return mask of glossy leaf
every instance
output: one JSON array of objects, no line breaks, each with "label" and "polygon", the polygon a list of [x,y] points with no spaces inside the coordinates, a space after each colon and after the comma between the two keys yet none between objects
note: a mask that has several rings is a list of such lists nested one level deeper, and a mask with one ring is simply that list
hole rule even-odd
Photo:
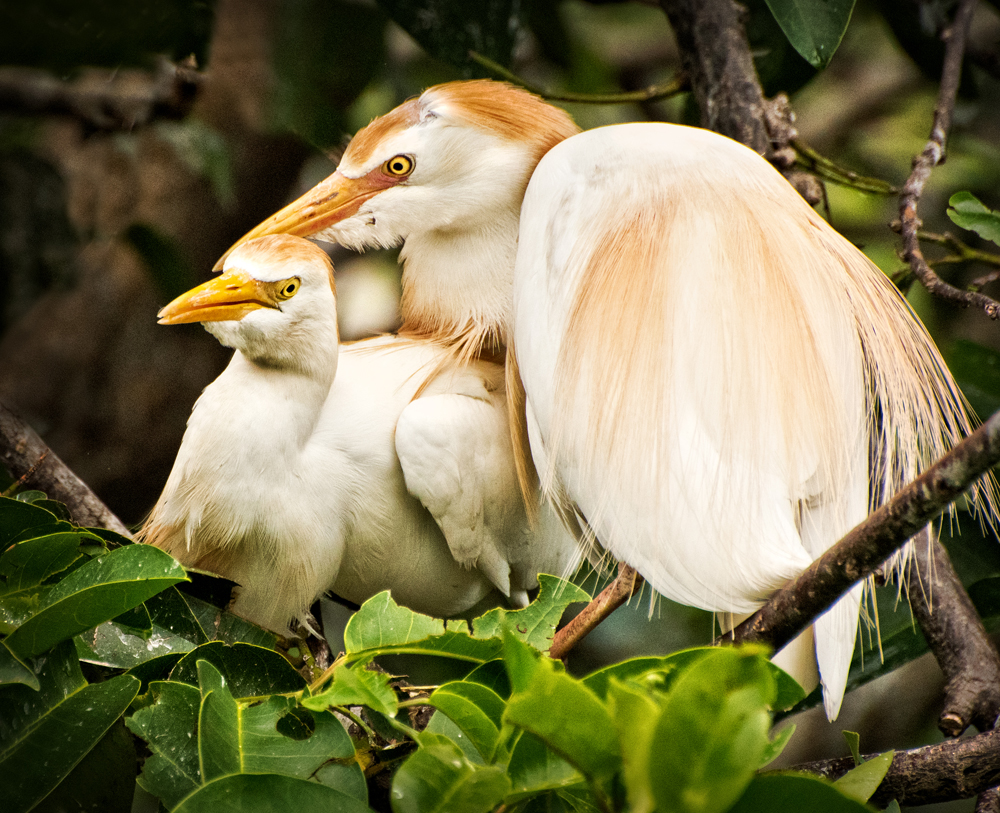
[{"label": "glossy leaf", "polygon": [[400,768],[392,782],[391,802],[394,813],[485,813],[494,809],[504,798],[510,787],[510,781],[501,766],[478,766],[466,758],[458,746],[442,738],[436,744],[419,748]]},{"label": "glossy leaf", "polygon": [[726,810],[743,793],[761,762],[769,743],[770,716],[768,710],[776,694],[774,679],[765,656],[754,647],[718,649],[681,673],[663,701],[650,746],[649,761],[650,784],[658,807],[680,813],[709,813]]},{"label": "glossy leaf", "polygon": [[1000,245],[1000,212],[990,209],[969,192],[963,191],[950,196],[947,213],[950,219],[960,227],[974,231],[980,236]]},{"label": "glossy leaf", "polygon": [[867,801],[874,793],[880,785],[891,765],[894,755],[894,751],[888,751],[860,763],[853,769],[836,780],[833,785],[843,794],[863,802]]},{"label": "glossy leaf", "polygon": [[63,531],[73,532],[74,528],[68,523],[60,520],[48,510],[19,500],[0,496],[0,551],[4,551],[12,543],[21,540]]},{"label": "glossy leaf", "polygon": [[111,551],[88,562],[67,575],[48,592],[40,609],[8,636],[6,642],[11,651],[23,657],[35,655],[76,634],[121,614],[166,588],[186,578],[183,569],[172,557],[156,548],[145,545],[132,545]]},{"label": "glossy leaf", "polygon": [[254,775],[244,774],[226,776],[201,787],[174,808],[174,813],[287,813],[291,810],[306,811],[336,811],[340,813],[372,813],[366,804],[339,790],[317,783],[286,775]]},{"label": "glossy leaf", "polygon": [[761,757],[760,767],[764,767],[772,762],[781,754],[793,735],[796,729],[795,724],[789,724],[776,733],[766,746]]},{"label": "glossy leaf", "polygon": [[485,765],[486,761],[482,755],[466,734],[448,717],[442,713],[436,713],[431,716],[430,721],[420,736],[422,742],[427,733],[444,737],[458,745],[464,756],[473,763],[479,765]]},{"label": "glossy leaf", "polygon": [[226,678],[228,689],[235,698],[266,696],[272,694],[300,691],[306,683],[286,659],[274,651],[248,644],[238,643],[232,646],[216,641],[201,646],[186,654],[172,670],[170,680],[199,685],[198,661],[208,661]]},{"label": "glossy leaf", "polygon": [[511,750],[511,755],[508,765],[508,772],[513,786],[508,801],[516,801],[545,792],[573,788],[585,782],[584,777],[575,767],[554,752],[539,739],[526,732],[522,732]]},{"label": "glossy leaf", "polygon": [[153,682],[149,688],[156,699],[154,704],[139,710],[125,721],[131,731],[145,740],[152,753],[145,761],[138,782],[142,788],[162,800],[169,809],[202,785],[198,740],[196,735],[201,696],[197,687],[173,681]]},{"label": "glossy leaf", "polygon": [[590,601],[591,597],[585,590],[571,583],[547,574],[539,574],[539,594],[529,606],[519,610],[493,609],[473,621],[473,635],[477,638],[500,637],[506,631],[533,647],[544,652],[550,648],[555,629],[567,607],[573,603]]},{"label": "glossy leaf", "polygon": [[49,534],[20,542],[12,546],[0,556],[0,598],[36,588],[53,575],[62,572],[80,557],[81,534],[75,531]]},{"label": "glossy leaf", "polygon": [[84,680],[70,642],[65,642],[54,650],[29,662],[41,685],[37,691],[26,685],[7,685],[0,688],[0,776],[4,777],[4,807],[13,811],[26,811],[52,791],[73,768],[100,740],[126,709],[138,692],[139,682],[130,676],[120,676],[91,686]]},{"label": "glossy leaf", "polygon": [[323,710],[333,706],[364,705],[388,716],[394,716],[398,709],[398,701],[395,693],[389,685],[391,676],[383,672],[368,670],[365,663],[359,663],[352,666],[342,663],[335,668],[332,681],[324,691],[303,699],[302,705],[308,709]]},{"label": "glossy leaf", "polygon": [[567,675],[558,664],[507,634],[504,640],[504,655],[513,688],[503,720],[534,735],[582,772],[584,776],[600,785],[608,782],[621,769],[621,758],[614,726],[607,706],[581,682]]},{"label": "glossy leaf", "polygon": [[812,813],[870,813],[871,809],[863,803],[842,794],[828,781],[804,774],[786,773],[765,773],[756,776],[736,803],[729,809],[729,813],[772,813],[776,811],[808,811]]},{"label": "glossy leaf", "polygon": [[467,65],[469,61],[468,51],[474,50],[502,64],[509,64],[517,33],[520,28],[519,3],[514,0],[379,0],[379,5],[431,55],[454,65]]},{"label": "glossy leaf", "polygon": [[492,762],[496,753],[505,704],[502,698],[490,689],[477,683],[465,681],[453,681],[440,686],[430,697],[427,702],[449,717],[469,739],[487,763]]},{"label": "glossy leaf", "polygon": [[855,0],[766,0],[768,6],[789,41],[802,57],[816,68],[825,67],[832,58],[840,43],[849,23]]},{"label": "glossy leaf", "polygon": [[480,640],[469,636],[465,622],[447,622],[414,612],[395,603],[386,590],[365,602],[349,621],[344,633],[345,650],[352,659],[370,657],[377,654],[396,653],[439,655],[480,663],[496,659],[500,654],[502,645],[499,639]]},{"label": "glossy leaf", "polygon": [[29,687],[36,691],[40,689],[38,678],[25,662],[15,656],[6,646],[4,642],[0,640],[0,685],[18,683]]},{"label": "glossy leaf", "polygon": [[[235,700],[220,672],[209,662],[202,660],[198,663],[202,701],[199,734],[199,745],[205,782],[227,773],[279,773],[309,779],[327,760],[353,757],[354,747],[344,727],[333,714],[324,712],[315,713],[297,711],[294,698],[275,695],[262,702]],[[280,723],[293,714],[299,722],[308,719],[308,725],[292,735],[289,727]]]},{"label": "glossy leaf", "polygon": [[504,699],[508,698],[511,690],[510,683],[504,664],[500,658],[477,666],[465,677],[466,681],[478,683],[489,688]]},{"label": "glossy leaf", "polygon": [[621,748],[623,764],[623,773],[629,804],[630,813],[651,813],[657,808],[650,781],[649,761],[655,729],[659,718],[660,706],[654,699],[633,684],[626,684],[612,679],[607,690],[612,718],[616,727]]}]

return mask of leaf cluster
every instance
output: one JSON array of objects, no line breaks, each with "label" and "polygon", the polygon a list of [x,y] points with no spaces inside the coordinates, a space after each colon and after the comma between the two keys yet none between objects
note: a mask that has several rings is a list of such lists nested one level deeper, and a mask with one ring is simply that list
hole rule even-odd
[{"label": "leaf cluster", "polygon": [[[538,598],[524,610],[493,610],[470,622],[437,620],[399,607],[386,592],[371,598],[350,620],[344,635],[346,651],[311,683],[288,661],[275,637],[184,591],[191,578],[168,554],[105,531],[82,528],[69,521],[63,507],[34,491],[15,499],[0,497],[0,758],[6,811],[43,809],[56,798],[94,805],[96,784],[87,774],[99,758],[126,766],[140,764],[138,792],[168,811],[277,811],[300,805],[355,813],[381,807],[368,788],[376,777],[391,777],[389,804],[393,812],[522,810],[635,811],[741,811],[799,809],[859,812],[889,765],[868,767],[853,788],[802,775],[759,773],[784,747],[794,727],[771,734],[772,714],[799,702],[803,691],[759,649],[702,648],[621,662],[577,680],[544,654],[566,606],[589,597],[580,587],[543,575]],[[428,690],[413,688],[374,665],[375,658],[402,653],[446,659],[464,666],[464,676]],[[436,710],[426,727],[414,726],[407,712],[422,705]],[[101,802],[106,809],[129,809],[132,798]]]}]

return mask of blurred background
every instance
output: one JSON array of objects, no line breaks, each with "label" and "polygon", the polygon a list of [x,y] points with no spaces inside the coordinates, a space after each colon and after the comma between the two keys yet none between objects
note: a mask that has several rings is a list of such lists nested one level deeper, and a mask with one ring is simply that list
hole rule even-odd
[{"label": "blurred background", "polygon": [[[155,313],[174,296],[209,277],[216,258],[247,230],[333,171],[344,144],[358,128],[431,84],[471,76],[496,76],[467,56],[471,48],[508,67],[522,79],[552,92],[613,93],[669,82],[681,68],[668,18],[654,2],[585,2],[581,0],[438,0],[160,0],[153,2],[43,0],[0,7],[0,396],[129,524],[140,523],[164,484],[194,399],[225,365],[229,353],[196,325],[157,327]],[[853,171],[901,186],[930,131],[943,48],[936,31],[949,2],[859,0],[842,44],[828,67],[819,73],[792,49],[762,0],[749,1],[748,31],[765,94],[789,93],[801,142]],[[991,208],[1000,208],[1000,18],[995,1],[978,3],[946,164],[935,170],[919,206],[926,231],[956,233],[970,246],[990,250],[992,245],[954,226],[945,214],[950,194],[969,189]],[[865,752],[933,741],[940,676],[927,656],[910,666],[904,704],[895,685],[878,681],[848,697],[840,723],[792,740],[790,761],[846,752],[839,728],[861,729]],[[999,326],[980,312],[933,301],[915,284],[908,297],[928,325],[979,413],[1000,409]],[[661,601],[651,616],[643,600],[619,612],[573,659],[576,671],[643,652],[661,652],[710,639],[710,616]],[[330,245],[336,267],[342,335],[348,340],[394,329],[398,318],[399,271],[394,251],[353,254]],[[826,183],[822,213],[891,276],[903,270],[892,222],[898,199]],[[981,582],[978,601],[987,619],[998,619],[1000,547],[965,521],[961,542],[949,544],[967,583]],[[696,124],[700,117],[688,93],[660,101],[600,105],[564,103],[583,128],[644,118]],[[883,641],[904,634],[907,653],[920,648],[905,606],[888,587],[881,595]],[[991,270],[980,263],[939,264],[943,277],[962,284]],[[932,261],[950,253],[928,242],[924,251]],[[877,648],[864,654],[869,671],[880,661]]]}]

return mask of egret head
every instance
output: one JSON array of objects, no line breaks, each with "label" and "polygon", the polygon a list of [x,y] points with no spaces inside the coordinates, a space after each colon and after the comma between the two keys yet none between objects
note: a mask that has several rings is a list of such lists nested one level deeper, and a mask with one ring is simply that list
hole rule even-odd
[{"label": "egret head", "polygon": [[437,85],[373,121],[353,138],[334,174],[244,236],[235,246],[260,235],[284,233],[327,239],[355,249],[398,246],[410,236],[420,232],[489,229],[499,212],[513,212],[515,219],[531,172],[544,154],[557,143],[579,131],[568,114],[530,93],[502,82],[478,80]]},{"label": "egret head", "polygon": [[169,325],[199,321],[224,345],[240,351],[251,360],[270,366],[301,366],[303,359],[336,352],[338,343],[336,303],[332,264],[325,252],[305,239],[283,234],[255,238],[240,245],[229,255],[219,276],[179,296],[158,313],[159,324]]}]

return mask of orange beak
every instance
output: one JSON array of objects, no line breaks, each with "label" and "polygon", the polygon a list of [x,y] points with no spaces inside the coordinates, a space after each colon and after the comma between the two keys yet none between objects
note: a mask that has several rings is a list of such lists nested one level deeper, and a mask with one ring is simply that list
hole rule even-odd
[{"label": "orange beak", "polygon": [[231,270],[179,296],[158,313],[158,324],[169,325],[196,322],[240,320],[249,313],[260,308],[275,308],[274,284],[259,281],[239,270]]},{"label": "orange beak", "polygon": [[364,202],[385,189],[396,184],[403,179],[387,176],[378,168],[357,179],[348,178],[338,171],[257,226],[234,243],[216,263],[214,270],[220,270],[229,254],[238,246],[254,238],[266,235],[285,234],[307,237],[314,235],[355,214]]}]

